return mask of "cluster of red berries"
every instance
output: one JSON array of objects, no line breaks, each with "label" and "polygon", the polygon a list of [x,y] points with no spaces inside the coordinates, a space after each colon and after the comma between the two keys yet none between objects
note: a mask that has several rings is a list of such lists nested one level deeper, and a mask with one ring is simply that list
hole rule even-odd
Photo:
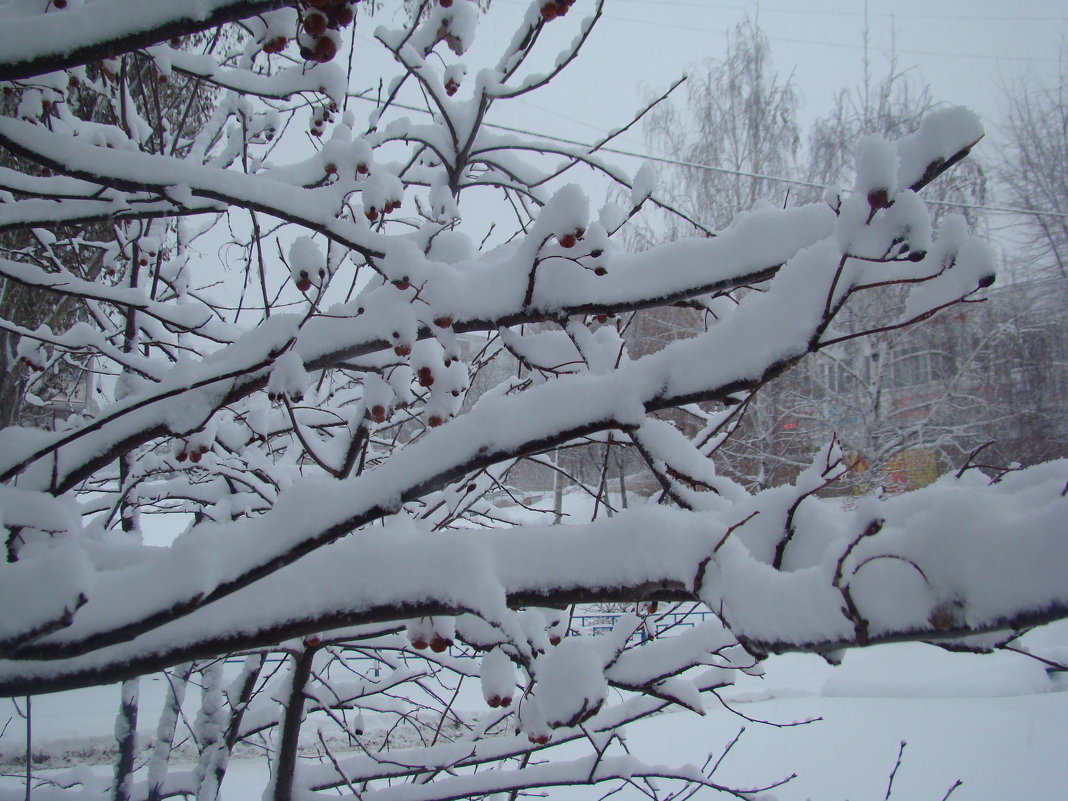
[{"label": "cluster of red berries", "polygon": [[502,707],[506,708],[511,706],[513,700],[512,696],[491,695],[487,700],[487,704],[491,707],[495,708]]},{"label": "cluster of red berries", "polygon": [[[381,214],[388,214],[400,208],[402,204],[399,199],[386,201],[381,211]],[[373,222],[379,219],[380,213],[376,206],[369,206],[365,211],[365,215],[369,221]],[[359,172],[359,165],[357,169]]]},{"label": "cluster of red berries", "polygon": [[459,83],[455,79],[450,77],[446,81],[444,85],[445,90],[447,95],[451,96],[455,95],[459,88]]},{"label": "cluster of red berries", "polygon": [[312,116],[310,124],[310,132],[312,136],[319,137],[323,135],[325,124],[333,120],[333,115],[337,110],[337,104],[332,100],[329,105],[318,108]]},{"label": "cluster of red berries", "polygon": [[202,444],[197,446],[193,446],[188,443],[184,443],[182,447],[178,452],[175,457],[178,462],[184,462],[188,459],[191,463],[199,463],[204,455],[209,451],[208,445]]},{"label": "cluster of red berries", "polygon": [[270,391],[267,394],[268,400],[273,403],[282,401],[287,398],[291,401],[299,404],[304,398],[303,392],[296,391],[292,392],[278,391],[280,392]]},{"label": "cluster of red berries", "polygon": [[42,372],[44,369],[44,364],[35,362],[25,356],[21,356],[18,360],[19,362],[34,372]]},{"label": "cluster of red berries", "polygon": [[337,40],[327,32],[346,27],[353,22],[354,12],[352,7],[357,0],[306,0],[309,9],[302,19],[302,26],[310,41],[308,45],[301,44],[301,54],[305,59],[325,63],[331,61],[337,53]]},{"label": "cluster of red berries", "polygon": [[[295,282],[296,288],[303,293],[310,291],[313,285],[313,283],[307,270],[299,270],[298,276]],[[320,280],[324,279],[326,274],[325,269],[321,269],[318,271]]]},{"label": "cluster of red berries", "polygon": [[558,17],[563,16],[569,11],[570,7],[574,4],[575,0],[551,0],[542,5],[540,11],[542,18],[546,21],[550,21]]},{"label": "cluster of red berries", "polygon": [[444,653],[452,644],[452,640],[445,637],[440,634],[435,633],[429,642],[421,635],[415,637],[411,643],[413,648],[420,650],[425,650],[428,646],[434,653]]}]

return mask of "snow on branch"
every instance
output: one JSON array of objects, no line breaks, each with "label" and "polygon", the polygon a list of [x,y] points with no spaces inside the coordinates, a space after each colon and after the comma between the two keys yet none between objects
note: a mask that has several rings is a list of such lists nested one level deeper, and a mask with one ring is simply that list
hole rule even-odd
[{"label": "snow on branch", "polygon": [[[340,2],[17,0],[0,10],[0,233],[0,362],[10,375],[0,402],[0,519],[5,538],[0,584],[0,693],[20,695],[125,681],[119,784],[140,801],[131,755],[137,677],[176,666],[143,801],[184,793],[212,800],[238,743],[269,744],[274,799],[329,792],[364,798],[451,799],[561,785],[665,781],[751,799],[764,790],[720,785],[711,768],[651,766],[626,753],[618,727],[674,705],[705,714],[704,698],[775,651],[832,651],[898,640],[961,641],[978,634],[1011,632],[1067,616],[1064,461],[986,474],[967,468],[908,494],[833,498],[853,462],[833,436],[790,458],[800,471],[771,487],[724,469],[731,439],[766,391],[816,354],[908,328],[948,307],[979,298],[996,272],[990,249],[953,216],[933,225],[921,192],[982,139],[980,123],[964,109],[941,110],[899,143],[865,137],[857,151],[856,185],[842,200],[742,211],[724,229],[635,249],[628,230],[657,199],[650,166],[631,176],[601,146],[584,148],[491,129],[501,106],[575,70],[602,5],[585,21],[565,20],[572,0],[529,2],[487,65],[466,64],[481,16],[469,0],[406,4],[400,27],[378,26],[374,37],[342,35],[393,4]],[[203,685],[196,768],[167,773],[186,682]],[[304,720],[327,720],[357,752],[340,754],[320,729],[316,766],[300,759]],[[418,733],[404,746],[365,747],[364,713]],[[527,72],[551,25],[574,35],[547,73]],[[574,622],[585,604],[627,604],[595,638]],[[478,680],[489,712],[473,717],[456,710],[460,682]],[[569,481],[593,497],[593,522],[582,521],[564,490]],[[854,310],[888,294],[899,300],[894,316],[865,318]],[[578,747],[568,760],[540,763],[532,756],[562,741]],[[627,490],[636,463],[661,504]],[[640,333],[647,314],[671,331],[655,343]],[[222,659],[245,658],[235,684],[224,687]],[[684,623],[661,624],[667,602]]]}]

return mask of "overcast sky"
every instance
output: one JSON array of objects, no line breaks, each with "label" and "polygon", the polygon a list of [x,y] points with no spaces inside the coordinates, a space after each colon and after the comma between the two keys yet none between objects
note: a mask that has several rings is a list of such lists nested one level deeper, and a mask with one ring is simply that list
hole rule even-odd
[{"label": "overcast sky", "polygon": [[[529,129],[586,139],[626,122],[631,111],[641,105],[642,85],[659,91],[704,58],[722,55],[726,35],[746,14],[756,18],[769,38],[776,67],[782,77],[791,75],[802,99],[802,121],[806,123],[827,111],[837,90],[858,85],[863,77],[864,31],[868,26],[872,72],[876,78],[885,74],[895,40],[899,68],[909,69],[931,85],[936,101],[967,105],[979,112],[991,129],[996,125],[1004,87],[1023,75],[1049,81],[1056,75],[1058,56],[1068,37],[1068,5],[1061,0],[873,0],[810,0],[796,3],[780,0],[769,3],[686,0],[607,0],[605,13],[578,64],[567,69],[567,79],[511,105]],[[526,5],[528,0],[496,0],[481,27],[479,49],[487,43],[486,29],[504,31]],[[561,47],[574,36],[579,19],[592,11],[594,0],[578,0],[570,15],[546,27],[558,35]],[[640,132],[628,137],[625,147],[644,147]]]}]

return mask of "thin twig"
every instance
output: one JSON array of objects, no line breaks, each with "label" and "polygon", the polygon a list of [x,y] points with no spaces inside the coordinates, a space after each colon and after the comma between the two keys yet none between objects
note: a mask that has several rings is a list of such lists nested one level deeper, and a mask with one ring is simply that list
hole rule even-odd
[{"label": "thin twig", "polygon": [[903,739],[900,744],[896,762],[890,774],[886,791],[884,797],[884,801],[888,801],[890,797],[894,780],[902,761],[902,757],[907,744]]}]

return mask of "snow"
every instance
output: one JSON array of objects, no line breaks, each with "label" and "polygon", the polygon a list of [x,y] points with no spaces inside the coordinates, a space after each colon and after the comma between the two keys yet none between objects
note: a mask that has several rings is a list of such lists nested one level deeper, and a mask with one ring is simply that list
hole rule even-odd
[{"label": "snow", "polygon": [[608,688],[604,678],[601,658],[594,644],[581,637],[569,637],[537,658],[534,664],[534,676],[538,685],[532,698],[548,726],[554,728],[573,726],[596,713],[603,705]]},{"label": "snow", "polygon": [[[748,722],[729,713],[713,698],[704,717],[683,710],[626,726],[626,745],[647,764],[700,765],[710,752],[717,757],[740,728],[746,730],[714,777],[725,784],[751,786],[798,772],[798,778],[773,792],[778,799],[882,797],[902,739],[908,743],[894,785],[893,798],[938,798],[959,778],[964,784],[954,795],[973,801],[1000,801],[1006,797],[1057,798],[1068,777],[1061,751],[1068,712],[1068,693],[1057,676],[1047,676],[1039,663],[1018,655],[980,656],[950,653],[924,645],[895,645],[850,652],[841,667],[833,668],[814,655],[772,657],[764,679],[742,678],[721,694],[733,708],[754,719],[784,723],[821,718],[814,723],[792,728],[776,728]],[[34,750],[59,762],[86,753],[85,764],[98,761],[91,754],[106,742],[120,694],[115,686],[34,698]],[[258,800],[267,776],[263,762],[241,757],[229,762],[222,795],[235,801]],[[166,692],[166,684],[153,680],[142,687],[140,725],[150,731]],[[19,761],[25,730],[15,721],[0,742],[6,765]],[[604,793],[607,786],[554,788],[553,797],[594,800]],[[485,714],[481,692],[462,692],[457,706],[464,716]],[[567,759],[579,757],[585,748],[578,742],[557,747]],[[371,737],[380,738],[375,716],[366,723]],[[34,774],[56,775],[38,764]],[[103,765],[92,769],[106,778],[109,769]],[[629,789],[621,797],[636,798],[637,790]],[[10,705],[0,713],[5,719],[14,712]],[[607,753],[620,754],[613,744]],[[352,758],[343,749],[337,756]]]},{"label": "snow", "polygon": [[[54,431],[0,431],[0,508],[8,542],[0,573],[1,637],[0,690],[13,695],[66,691],[121,677],[127,706],[143,683],[163,711],[153,754],[137,776],[171,794],[215,799],[233,736],[270,754],[253,772],[259,786],[298,798],[333,789],[365,800],[462,798],[599,782],[756,788],[742,797],[826,793],[828,785],[775,787],[787,765],[709,760],[708,740],[739,724],[729,706],[765,704],[772,715],[840,709],[857,694],[945,698],[931,678],[853,668],[852,654],[813,691],[789,683],[812,666],[795,660],[784,685],[756,684],[762,654],[809,650],[839,661],[844,650],[899,640],[943,639],[958,646],[997,647],[1007,632],[1068,615],[1065,461],[1016,470],[992,484],[975,470],[906,495],[844,502],[815,494],[845,468],[833,439],[793,483],[751,492],[719,476],[707,450],[664,413],[684,406],[707,427],[725,418],[696,404],[735,402],[833,339],[833,319],[851,295],[910,284],[902,325],[966,298],[993,278],[992,253],[951,216],[935,235],[917,190],[983,135],[975,115],[958,108],[938,112],[903,142],[860,141],[855,190],[840,206],[755,207],[717,233],[624,253],[617,230],[657,189],[650,164],[631,176],[594,152],[482,131],[495,104],[540,87],[570,64],[601,12],[582,20],[553,62],[526,58],[546,26],[532,2],[493,70],[471,66],[478,10],[466,0],[453,0],[375,36],[400,69],[367,117],[351,109],[346,69],[296,64],[264,52],[264,39],[295,34],[296,14],[247,2],[250,39],[199,53],[157,43],[149,67],[217,86],[192,134],[122,97],[121,125],[79,119],[63,99],[63,72],[21,88],[15,116],[0,118],[0,145],[62,177],[23,176],[6,169],[0,226],[42,229],[35,246],[0,260],[0,278],[79,302],[86,320],[66,331],[13,325],[18,355],[39,367],[70,352],[104,375],[98,403]],[[576,443],[634,441],[676,505],[639,503],[602,514],[607,496],[556,525],[531,508],[500,510],[487,492],[511,487],[510,468]],[[60,7],[22,0],[0,8],[0,63],[13,66],[228,14],[234,0],[150,4],[97,0]],[[627,313],[684,302],[706,311],[704,329],[650,353],[632,353],[621,330]],[[994,676],[947,672],[968,700],[1014,689],[1062,701],[1062,685],[1031,660]],[[519,222],[502,234],[466,207],[467,190],[493,189]],[[600,638],[573,625],[575,603],[634,603]],[[303,748],[318,755],[287,788],[285,733],[306,716]],[[612,180],[630,207],[598,206],[575,166]],[[56,255],[62,247],[97,249],[99,264],[80,274]],[[193,736],[200,759],[163,776],[168,753],[191,754],[175,732]],[[654,603],[704,604],[708,620],[673,619]],[[122,68],[116,52],[94,92],[111,103]],[[106,793],[104,781],[77,775],[89,800]],[[419,101],[433,117],[416,122],[396,110]],[[172,692],[147,677],[178,664]],[[133,718],[123,713],[106,734],[122,741]],[[226,237],[217,261],[198,237]],[[97,244],[90,222],[108,221],[109,241]],[[150,517],[174,515],[172,541]],[[77,223],[80,241],[47,232]],[[653,731],[647,753],[626,750],[632,743]],[[211,215],[201,230],[171,220]],[[856,733],[852,751],[883,740]],[[879,651],[882,666],[912,651]],[[0,801],[20,788],[0,781]],[[797,756],[788,738],[774,752]],[[239,673],[224,656],[246,656]]]}]

